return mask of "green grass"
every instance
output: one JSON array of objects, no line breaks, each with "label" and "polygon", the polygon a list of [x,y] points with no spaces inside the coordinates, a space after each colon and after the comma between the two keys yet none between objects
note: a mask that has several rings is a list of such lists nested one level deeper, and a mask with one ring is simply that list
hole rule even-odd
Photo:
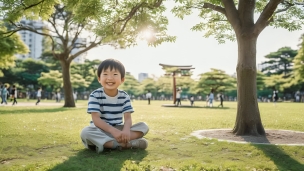
[{"label": "green grass", "polygon": [[[168,101],[152,101],[151,105],[147,105],[147,101],[133,101],[135,111],[132,115],[133,123],[144,121],[149,125],[150,130],[146,137],[149,142],[149,147],[145,150],[106,151],[98,155],[94,152],[83,148],[80,138],[80,131],[90,122],[90,115],[86,114],[86,101],[79,101],[76,108],[64,108],[57,106],[49,107],[43,105],[44,100],[40,106],[0,106],[0,170],[61,170],[82,171],[99,170],[105,171],[130,170],[165,170],[170,168],[185,171],[212,170],[216,171],[235,170],[304,170],[304,146],[281,146],[267,145],[239,144],[207,139],[198,139],[189,134],[196,130],[222,128],[233,128],[236,116],[236,102],[224,102],[225,108],[203,108],[205,102],[196,102],[196,108],[184,108],[160,107],[164,103],[172,103]],[[266,129],[279,129],[304,131],[303,121],[304,103],[280,103],[275,108],[272,103],[260,103],[259,105],[263,124]],[[181,103],[190,104],[184,101]]]}]

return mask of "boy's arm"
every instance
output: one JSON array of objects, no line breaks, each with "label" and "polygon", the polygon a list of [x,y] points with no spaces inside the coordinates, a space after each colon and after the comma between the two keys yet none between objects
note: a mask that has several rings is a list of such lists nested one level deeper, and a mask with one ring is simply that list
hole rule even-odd
[{"label": "boy's arm", "polygon": [[124,112],[124,124],[122,136],[122,141],[126,143],[130,141],[130,129],[132,125],[132,119],[131,114],[130,112],[126,112],[125,114]]},{"label": "boy's arm", "polygon": [[117,141],[117,142],[121,142],[122,140],[122,135],[121,137],[122,132],[114,127],[108,124],[100,118],[99,113],[97,112],[93,112],[91,113],[92,119],[92,120],[95,126],[105,131],[106,132],[110,133]]}]

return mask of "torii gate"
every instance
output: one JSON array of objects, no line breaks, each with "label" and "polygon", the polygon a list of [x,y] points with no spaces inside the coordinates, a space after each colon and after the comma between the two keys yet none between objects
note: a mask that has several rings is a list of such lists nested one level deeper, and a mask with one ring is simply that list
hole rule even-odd
[{"label": "torii gate", "polygon": [[170,74],[171,75],[172,73],[173,81],[173,104],[175,104],[176,100],[176,81],[175,77],[178,73],[179,74],[182,76],[190,76],[190,70],[192,69],[196,69],[191,66],[193,65],[174,65],[160,64],[162,63],[158,64],[163,67],[162,70],[163,68],[166,72],[166,74]]}]

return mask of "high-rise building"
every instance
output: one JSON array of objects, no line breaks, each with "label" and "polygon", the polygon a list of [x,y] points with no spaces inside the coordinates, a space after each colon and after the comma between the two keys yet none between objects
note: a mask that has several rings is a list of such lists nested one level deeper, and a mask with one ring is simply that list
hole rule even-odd
[{"label": "high-rise building", "polygon": [[[43,49],[42,43],[43,37],[43,36],[29,31],[27,30],[22,30],[18,32],[20,34],[21,38],[26,45],[27,45],[29,49],[29,53],[27,54],[22,55],[16,54],[17,58],[22,59],[28,58],[39,59],[42,53]],[[34,28],[36,29],[40,28],[44,26],[44,23],[41,21],[22,20],[21,20],[20,23]]]},{"label": "high-rise building", "polygon": [[[29,53],[25,55],[16,54],[17,58],[21,59],[32,58],[37,60],[41,57],[43,50],[43,36],[39,34],[26,30],[22,30],[18,32],[20,34],[21,38],[26,45],[27,45],[29,49]],[[24,20],[24,19],[20,21],[21,24],[29,26],[36,29],[41,29],[41,28],[46,26],[45,22],[40,21]],[[83,53],[73,60],[76,63],[84,63],[85,58],[87,53],[85,53],[87,52]],[[86,38],[78,38],[73,46],[76,47],[81,44],[86,44]],[[74,54],[78,52],[84,48],[74,48],[71,52],[71,54]],[[59,40],[53,40],[56,41],[61,41]]]},{"label": "high-rise building", "polygon": [[138,77],[138,81],[141,82],[145,79],[148,78],[148,73],[139,73]]}]

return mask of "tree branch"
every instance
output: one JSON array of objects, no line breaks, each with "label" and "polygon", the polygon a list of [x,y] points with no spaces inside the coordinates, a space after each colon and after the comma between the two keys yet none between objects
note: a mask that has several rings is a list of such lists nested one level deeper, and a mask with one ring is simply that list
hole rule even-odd
[{"label": "tree branch", "polygon": [[114,21],[114,25],[120,22],[124,22],[124,23],[118,34],[121,34],[124,30],[128,22],[135,14],[141,7],[146,7],[152,9],[159,7],[162,3],[163,0],[158,0],[155,4],[151,5],[147,4],[149,3],[143,2],[133,7],[126,17],[122,19],[120,19],[115,22]]},{"label": "tree branch", "polygon": [[241,27],[241,23],[240,19],[238,15],[237,8],[236,10],[235,4],[233,0],[222,0],[222,4],[223,3],[226,10],[226,16],[227,18],[234,30],[236,33]]},{"label": "tree branch", "polygon": [[208,3],[204,3],[204,6],[203,4],[202,8],[206,8],[211,9],[215,11],[219,12],[225,15],[226,17],[226,12],[225,8],[221,7],[222,6],[218,6]]},{"label": "tree branch", "polygon": [[257,21],[254,27],[254,31],[257,35],[261,33],[261,32],[271,21],[272,16],[278,5],[281,1],[282,0],[270,0],[266,6],[265,7]]},{"label": "tree branch", "polygon": [[99,42],[93,42],[86,48],[80,51],[79,51],[76,53],[72,55],[69,55],[71,56],[67,59],[67,63],[68,61],[69,63],[78,56],[83,53],[95,47],[101,43],[101,41],[97,41]]}]

